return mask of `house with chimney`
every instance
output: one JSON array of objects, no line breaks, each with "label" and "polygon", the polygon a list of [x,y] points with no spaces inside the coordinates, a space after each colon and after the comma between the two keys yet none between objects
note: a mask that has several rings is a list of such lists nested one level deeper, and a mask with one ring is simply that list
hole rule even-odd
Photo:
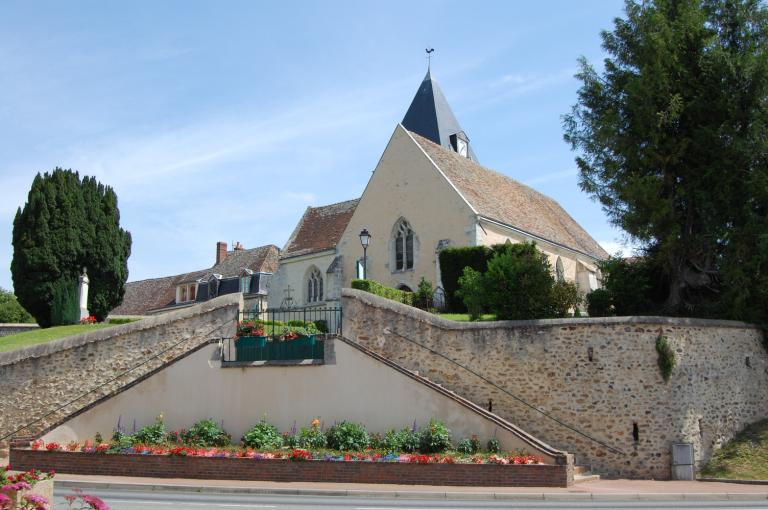
[{"label": "house with chimney", "polygon": [[215,263],[210,268],[176,275],[130,282],[126,283],[124,299],[121,305],[111,311],[111,316],[140,316],[157,314],[186,307],[225,294],[243,292],[246,308],[266,307],[271,275],[277,270],[279,251],[278,246],[270,245],[247,249],[237,242],[229,252],[227,243],[217,242]]},{"label": "house with chimney", "polygon": [[[599,286],[598,263],[608,257],[607,252],[552,198],[503,174],[482,166],[467,133],[460,125],[437,83],[428,71],[401,122],[395,128],[367,185],[358,199],[320,207],[307,208],[281,254],[269,297],[270,307],[308,307],[339,303],[341,288],[350,285],[352,279],[362,277],[364,266],[367,277],[389,286],[408,291],[414,291],[422,277],[430,281],[439,294],[443,288],[438,254],[445,248],[506,243],[533,242],[548,256],[557,279],[576,282],[581,292],[589,292]],[[364,259],[359,233],[365,230],[372,236]]]}]

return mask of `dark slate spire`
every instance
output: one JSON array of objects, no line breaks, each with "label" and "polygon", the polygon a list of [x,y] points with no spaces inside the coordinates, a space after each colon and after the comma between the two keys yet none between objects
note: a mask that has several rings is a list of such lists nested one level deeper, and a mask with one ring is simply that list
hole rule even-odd
[{"label": "dark slate spire", "polygon": [[[431,78],[431,73],[429,69],[401,123],[405,128],[422,136],[450,150],[456,150],[451,141],[451,135],[462,134],[468,139],[458,122],[436,81]],[[474,161],[478,161],[470,144],[469,147],[469,157]]]}]

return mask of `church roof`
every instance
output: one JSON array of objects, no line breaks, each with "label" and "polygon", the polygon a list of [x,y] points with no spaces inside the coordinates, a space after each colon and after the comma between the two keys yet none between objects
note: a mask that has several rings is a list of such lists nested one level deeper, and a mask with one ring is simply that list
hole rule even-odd
[{"label": "church roof", "polygon": [[[429,69],[401,123],[408,130],[418,134],[445,148],[451,148],[450,136],[463,131],[460,125],[436,81],[432,79]],[[470,143],[468,152],[472,160],[478,161]]]},{"label": "church roof", "polygon": [[304,255],[335,248],[352,216],[360,199],[355,199],[329,205],[317,207],[308,207],[290,237],[281,255],[282,258]]},{"label": "church roof", "polygon": [[125,283],[125,293],[122,304],[110,312],[113,315],[144,315],[151,311],[166,308],[175,304],[176,294],[176,288],[179,284],[195,282],[200,279],[207,280],[212,274],[220,274],[225,278],[239,275],[244,268],[257,272],[275,273],[278,267],[278,248],[273,245],[267,245],[251,249],[228,251],[224,259],[210,268],[171,276],[149,279]]},{"label": "church roof", "polygon": [[479,215],[541,238],[600,259],[608,258],[608,254],[555,200],[507,176],[481,166],[473,161],[438,145],[417,133],[410,132],[413,138],[475,210]]}]

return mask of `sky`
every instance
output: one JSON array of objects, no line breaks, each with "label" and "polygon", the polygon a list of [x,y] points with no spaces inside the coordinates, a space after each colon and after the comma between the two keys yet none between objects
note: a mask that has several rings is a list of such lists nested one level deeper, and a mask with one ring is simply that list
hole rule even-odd
[{"label": "sky", "polygon": [[579,189],[575,155],[562,139],[562,117],[576,101],[579,83],[574,77],[580,55],[599,67],[604,56],[599,35],[623,12],[622,0],[482,1],[232,1],[30,2],[19,0],[0,3],[0,288],[12,289],[11,273],[13,218],[18,207],[23,207],[34,175],[60,167],[76,170],[114,188],[118,196],[122,227],[131,232],[133,242],[128,281],[183,273],[213,266],[217,241],[238,242],[249,248],[271,243],[282,247],[307,206],[317,206],[359,197],[397,124],[401,121],[427,69],[426,47],[435,49],[431,70],[472,144],[480,163],[526,184],[554,198],[611,254],[625,242],[622,232],[610,225],[600,206]]}]

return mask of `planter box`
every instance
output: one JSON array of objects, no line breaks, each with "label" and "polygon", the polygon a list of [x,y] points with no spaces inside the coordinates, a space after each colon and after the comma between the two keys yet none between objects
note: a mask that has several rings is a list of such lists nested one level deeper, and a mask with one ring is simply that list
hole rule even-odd
[{"label": "planter box", "polygon": [[316,335],[308,335],[292,340],[283,341],[277,340],[269,341],[267,336],[242,336],[235,341],[236,362],[271,361],[317,359],[324,359],[324,350],[323,341],[317,341]]},{"label": "planter box", "polygon": [[144,477],[295,482],[370,483],[417,485],[523,487],[567,487],[573,484],[573,469],[571,463],[560,465],[517,465],[425,464],[378,462],[344,462],[322,461],[260,460],[241,458],[191,457],[128,454],[108,455],[104,454],[36,451],[25,449],[11,449],[10,460],[14,468],[27,470],[33,468],[73,474]]}]

